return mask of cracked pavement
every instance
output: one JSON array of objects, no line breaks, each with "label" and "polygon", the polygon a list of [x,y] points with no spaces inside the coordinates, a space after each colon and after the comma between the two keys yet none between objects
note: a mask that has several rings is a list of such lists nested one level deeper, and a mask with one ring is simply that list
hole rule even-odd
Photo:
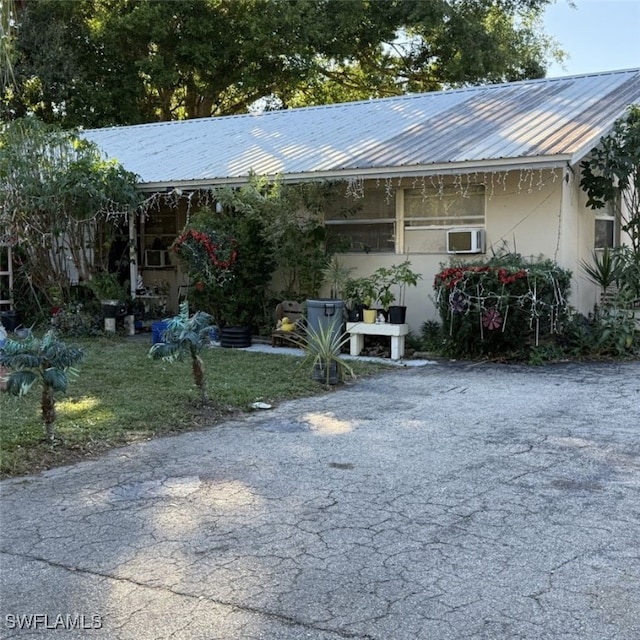
[{"label": "cracked pavement", "polygon": [[[538,368],[489,364],[450,363],[394,370],[319,397],[302,399],[214,427],[114,450],[104,457],[40,474],[1,482],[0,639],[104,637],[110,640],[251,640],[255,639],[366,640],[635,640],[640,637],[640,362],[631,363],[561,364]],[[75,616],[76,627],[63,623],[55,629],[56,616]],[[42,616],[30,628],[20,616]]]}]

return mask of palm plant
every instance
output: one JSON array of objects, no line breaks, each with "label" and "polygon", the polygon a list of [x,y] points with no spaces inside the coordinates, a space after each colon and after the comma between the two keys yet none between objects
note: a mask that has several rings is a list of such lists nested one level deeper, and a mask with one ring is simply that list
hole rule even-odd
[{"label": "palm plant", "polygon": [[592,254],[592,262],[581,261],[581,266],[591,281],[605,289],[616,281],[619,277],[619,261],[616,251],[605,248],[600,256],[596,250]]},{"label": "palm plant", "polygon": [[323,271],[323,280],[330,285],[331,297],[339,299],[343,298],[346,283],[354,269],[346,266],[342,265],[336,256],[333,256]]},{"label": "palm plant", "polygon": [[149,356],[153,359],[160,359],[170,363],[183,359],[186,354],[190,355],[194,380],[200,392],[201,401],[204,405],[208,401],[204,364],[199,354],[203,348],[210,344],[210,332],[214,317],[201,311],[189,316],[188,302],[180,303],[179,314],[168,321],[167,327],[162,336],[163,341],[155,344],[150,349]]},{"label": "palm plant", "polygon": [[594,251],[592,255],[592,262],[581,261],[580,265],[587,276],[592,282],[600,286],[604,295],[611,285],[618,283],[622,275],[624,267],[617,251],[605,248],[600,256],[598,252]]},{"label": "palm plant", "polygon": [[78,374],[74,366],[83,360],[85,354],[81,348],[69,346],[58,340],[54,330],[50,330],[40,339],[31,334],[24,340],[7,340],[0,352],[0,365],[5,366],[12,370],[6,381],[6,391],[12,395],[19,396],[25,395],[38,381],[42,385],[41,408],[46,437],[50,441],[54,441],[56,421],[55,392],[66,392],[70,377]]},{"label": "palm plant", "polygon": [[309,366],[312,371],[313,378],[319,382],[323,382],[327,387],[331,384],[335,384],[347,377],[351,378],[355,377],[352,367],[345,362],[340,356],[342,348],[349,340],[350,336],[346,333],[335,330],[334,322],[327,325],[321,324],[316,328],[307,325],[306,332],[297,341],[306,354],[300,366]]}]

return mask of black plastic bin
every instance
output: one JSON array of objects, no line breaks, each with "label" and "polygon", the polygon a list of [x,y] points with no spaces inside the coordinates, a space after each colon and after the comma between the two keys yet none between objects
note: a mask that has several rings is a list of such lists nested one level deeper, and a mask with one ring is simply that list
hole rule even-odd
[{"label": "black plastic bin", "polygon": [[19,325],[19,317],[18,313],[14,310],[7,311],[0,311],[0,320],[2,324],[7,332],[13,332]]}]

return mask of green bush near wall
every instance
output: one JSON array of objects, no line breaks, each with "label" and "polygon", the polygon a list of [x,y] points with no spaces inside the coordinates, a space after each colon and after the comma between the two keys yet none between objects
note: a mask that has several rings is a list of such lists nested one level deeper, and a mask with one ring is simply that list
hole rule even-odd
[{"label": "green bush near wall", "polygon": [[570,288],[571,272],[546,259],[527,260],[518,254],[510,253],[481,262],[466,263],[461,262],[445,267],[435,276],[433,287],[436,293],[436,302],[443,325],[445,354],[453,357],[503,356],[524,355],[544,338],[557,332],[568,311],[567,300]]}]

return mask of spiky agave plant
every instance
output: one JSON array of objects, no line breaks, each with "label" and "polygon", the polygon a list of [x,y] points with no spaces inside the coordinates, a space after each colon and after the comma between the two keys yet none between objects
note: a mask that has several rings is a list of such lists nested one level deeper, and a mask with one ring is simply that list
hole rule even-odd
[{"label": "spiky agave plant", "polygon": [[350,336],[342,331],[338,324],[342,321],[335,321],[326,325],[320,324],[317,328],[307,325],[305,333],[296,340],[305,352],[305,357],[300,366],[311,366],[313,379],[322,383],[327,387],[340,381],[346,377],[355,378],[354,370],[341,358],[340,354],[343,346],[348,343]]},{"label": "spiky agave plant", "polygon": [[163,360],[170,363],[183,359],[187,353],[191,357],[193,377],[201,395],[201,402],[204,403],[208,401],[204,364],[199,354],[202,349],[210,343],[210,328],[213,322],[213,317],[204,312],[197,312],[189,317],[188,302],[182,302],[179,308],[179,314],[170,319],[162,336],[162,341],[153,345],[150,350],[149,355],[152,359]]},{"label": "spiky agave plant", "polygon": [[83,361],[85,353],[81,348],[67,345],[58,339],[54,330],[50,330],[40,339],[32,335],[23,340],[7,340],[0,352],[0,364],[11,370],[6,382],[6,391],[12,395],[19,396],[25,395],[39,381],[42,387],[41,408],[46,437],[50,441],[54,441],[56,423],[55,392],[66,393],[70,377],[77,376],[78,372],[73,366]]}]

